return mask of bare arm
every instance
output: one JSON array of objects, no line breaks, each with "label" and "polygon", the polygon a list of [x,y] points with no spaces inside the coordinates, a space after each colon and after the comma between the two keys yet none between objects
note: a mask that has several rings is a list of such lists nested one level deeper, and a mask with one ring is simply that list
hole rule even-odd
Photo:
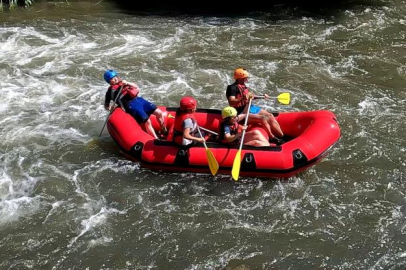
[{"label": "bare arm", "polygon": [[195,137],[190,134],[191,128],[185,128],[183,131],[183,137],[186,139],[193,140],[191,141],[203,142],[204,140],[204,139],[199,137]]},{"label": "bare arm", "polygon": [[235,96],[230,96],[229,95],[228,100],[229,105],[234,107],[238,105],[241,101],[244,98],[238,98]]},{"label": "bare arm", "polygon": [[246,108],[242,114],[238,115],[236,121],[239,122],[244,119],[245,119],[246,115],[246,111],[247,107]]},{"label": "bare arm", "polygon": [[125,80],[122,80],[122,82],[123,84],[131,86],[136,88],[139,89],[139,88],[135,83],[129,82]]},{"label": "bare arm", "polygon": [[233,135],[229,134],[231,133],[227,133],[227,135],[226,133],[224,137],[227,141],[228,142],[232,142],[236,140],[241,137],[241,133],[240,133]]}]

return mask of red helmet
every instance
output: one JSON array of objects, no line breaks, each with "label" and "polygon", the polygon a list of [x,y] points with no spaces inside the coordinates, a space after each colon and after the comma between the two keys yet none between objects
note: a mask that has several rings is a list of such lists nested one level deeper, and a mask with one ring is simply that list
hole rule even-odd
[{"label": "red helmet", "polygon": [[180,101],[180,106],[181,110],[194,109],[197,107],[197,101],[193,97],[187,96],[185,97],[183,97]]}]

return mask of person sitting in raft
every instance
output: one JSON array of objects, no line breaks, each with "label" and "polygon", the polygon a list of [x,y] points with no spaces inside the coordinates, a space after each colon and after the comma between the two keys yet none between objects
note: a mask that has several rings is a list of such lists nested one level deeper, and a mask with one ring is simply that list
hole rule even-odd
[{"label": "person sitting in raft", "polygon": [[[104,74],[104,80],[110,85],[106,93],[104,105],[106,110],[110,110],[110,102],[116,100],[117,100],[118,105],[135,118],[138,123],[144,124],[147,132],[156,139],[159,139],[152,125],[150,118],[151,113],[155,115],[161,127],[161,135],[167,135],[167,130],[164,122],[164,118],[161,110],[154,104],[139,96],[140,91],[137,85],[134,83],[123,80],[119,77],[116,71],[112,70],[107,70]],[[117,99],[117,96],[120,92],[120,95]]]},{"label": "person sitting in raft", "polygon": [[[249,75],[246,69],[242,68],[237,68],[234,72],[234,76],[235,82],[232,84],[227,86],[226,95],[228,102],[230,106],[236,109],[238,114],[242,113],[247,103],[249,98],[252,97],[255,99],[255,95],[251,93],[245,84],[248,80]],[[283,137],[283,133],[278,123],[273,115],[267,111],[255,105],[251,105],[248,123],[261,123],[264,127],[269,135],[270,142],[274,142],[279,145],[285,142],[273,134],[274,131],[279,137]],[[265,94],[265,99],[269,98],[269,96]]]},{"label": "person sitting in raft", "polygon": [[[219,139],[221,143],[226,144],[240,144],[242,135],[242,131],[247,129],[247,126],[241,126],[237,123],[242,120],[246,117],[246,114],[244,113],[237,115],[237,110],[234,108],[229,106],[222,109],[222,113],[221,113],[223,120],[220,125]],[[259,146],[270,146],[268,139],[258,130],[245,131],[244,141],[244,145]]]},{"label": "person sitting in raft", "polygon": [[197,122],[196,118],[194,114],[196,110],[197,106],[197,101],[193,97],[188,96],[181,98],[179,107],[176,112],[173,129],[173,140],[176,144],[184,146],[190,146],[196,143],[203,143],[204,139],[200,137],[198,131],[197,126]]}]

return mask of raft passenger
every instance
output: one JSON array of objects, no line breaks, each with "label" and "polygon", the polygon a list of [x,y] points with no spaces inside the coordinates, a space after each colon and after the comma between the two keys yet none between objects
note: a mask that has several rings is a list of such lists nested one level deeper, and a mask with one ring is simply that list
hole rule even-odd
[{"label": "raft passenger", "polygon": [[[242,135],[242,131],[247,129],[247,126],[239,125],[239,121],[243,120],[246,116],[245,112],[237,115],[237,110],[234,108],[229,106],[222,109],[222,116],[223,120],[220,125],[219,139],[221,143],[226,144],[240,144]],[[270,146],[268,139],[258,130],[245,131],[244,141],[244,145],[259,146]]]},{"label": "raft passenger", "polygon": [[[228,102],[230,106],[236,109],[238,114],[242,113],[250,97],[257,98],[250,91],[245,84],[248,80],[249,75],[246,69],[242,68],[237,68],[234,72],[234,76],[235,82],[232,84],[227,86],[226,95]],[[261,123],[264,127],[269,135],[270,142],[274,142],[279,145],[285,142],[283,140],[275,136],[273,132],[275,132],[279,137],[283,137],[283,133],[278,123],[273,115],[267,111],[255,105],[251,105],[248,123]],[[265,99],[269,99],[269,96],[265,94]]]},{"label": "raft passenger", "polygon": [[203,143],[204,139],[200,137],[198,132],[197,125],[197,120],[194,114],[197,108],[197,101],[193,97],[187,96],[181,99],[179,105],[180,105],[176,112],[174,123],[173,134],[173,140],[176,144],[186,146],[190,146],[196,143]]},{"label": "raft passenger", "polygon": [[[144,125],[147,132],[156,139],[159,139],[152,125],[150,118],[151,113],[155,115],[161,127],[161,135],[167,135],[167,129],[164,122],[164,118],[161,110],[154,104],[139,96],[140,89],[135,83],[129,82],[120,78],[115,70],[107,70],[104,74],[104,80],[110,85],[106,93],[104,105],[106,110],[110,110],[110,102],[116,100],[119,106],[132,116],[134,117],[137,122]],[[117,99],[117,96],[120,92],[120,95]]]}]

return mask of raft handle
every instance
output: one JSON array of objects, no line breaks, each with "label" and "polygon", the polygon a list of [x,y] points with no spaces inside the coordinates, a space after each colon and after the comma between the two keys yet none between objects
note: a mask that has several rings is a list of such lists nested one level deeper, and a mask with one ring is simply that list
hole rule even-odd
[{"label": "raft handle", "polygon": [[130,152],[132,156],[138,160],[141,160],[144,144],[142,142],[138,141],[131,149]]},{"label": "raft handle", "polygon": [[242,160],[241,167],[241,171],[250,172],[254,171],[258,168],[257,167],[254,154],[252,153],[245,153],[243,158]]},{"label": "raft handle", "polygon": [[185,167],[189,165],[189,154],[188,149],[179,149],[176,155],[174,162],[175,165]]},{"label": "raft handle", "polygon": [[141,145],[137,144],[134,146],[134,150],[136,151],[139,151],[141,149]]},{"label": "raft handle", "polygon": [[295,158],[298,159],[302,159],[303,156],[301,151],[295,151],[294,154]]},{"label": "raft handle", "polygon": [[304,166],[307,164],[308,160],[307,156],[299,149],[294,149],[296,150],[292,151],[292,155],[294,167],[296,168]]}]

